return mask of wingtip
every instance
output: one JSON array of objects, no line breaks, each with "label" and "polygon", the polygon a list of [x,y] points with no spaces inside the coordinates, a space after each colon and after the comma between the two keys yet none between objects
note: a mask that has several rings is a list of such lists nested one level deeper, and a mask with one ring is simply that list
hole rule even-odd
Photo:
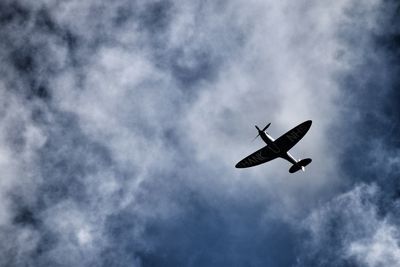
[{"label": "wingtip", "polygon": [[235,168],[244,168],[243,164],[241,163],[243,162],[238,162],[235,166]]},{"label": "wingtip", "polygon": [[302,123],[302,124],[309,128],[310,128],[312,124],[312,120],[307,120]]}]

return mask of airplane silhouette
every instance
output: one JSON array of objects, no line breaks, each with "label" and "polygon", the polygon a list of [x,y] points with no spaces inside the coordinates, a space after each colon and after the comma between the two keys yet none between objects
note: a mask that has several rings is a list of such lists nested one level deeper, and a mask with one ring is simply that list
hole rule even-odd
[{"label": "airplane silhouette", "polygon": [[302,139],[307,132],[311,126],[312,122],[311,120],[307,120],[287,132],[275,140],[269,134],[265,132],[271,123],[267,124],[261,131],[258,126],[255,126],[258,131],[258,135],[252,140],[254,141],[259,135],[267,145],[257,151],[246,157],[236,164],[235,168],[246,168],[255,166],[272,160],[279,157],[284,159],[288,161],[293,164],[289,170],[290,173],[293,173],[301,169],[305,172],[305,166],[311,163],[312,159],[308,158],[297,161],[288,151]]}]

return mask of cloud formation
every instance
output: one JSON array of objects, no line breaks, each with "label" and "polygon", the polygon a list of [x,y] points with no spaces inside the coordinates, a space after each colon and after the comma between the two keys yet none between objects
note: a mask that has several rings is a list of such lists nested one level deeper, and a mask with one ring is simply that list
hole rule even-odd
[{"label": "cloud formation", "polygon": [[399,235],[396,224],[396,220],[389,215],[382,214],[377,205],[382,193],[377,185],[367,185],[363,184],[357,186],[350,191],[338,196],[322,207],[312,212],[308,219],[304,220],[304,226],[310,229],[310,238],[307,245],[303,248],[309,252],[303,254],[307,256],[298,266],[345,266],[349,265],[362,266],[396,266],[400,264],[399,257],[400,249],[398,245],[399,239]]},{"label": "cloud formation", "polygon": [[[396,122],[395,63],[388,59],[398,52],[397,43],[398,29],[383,30],[393,16],[395,3],[371,1],[356,4],[349,0],[322,3],[317,1],[290,2],[260,1],[118,1],[107,3],[96,1],[3,1],[0,5],[1,38],[0,53],[2,60],[0,86],[0,165],[3,169],[0,184],[0,266],[292,266],[310,263],[323,266],[346,263],[358,266],[393,266],[399,261],[396,200],[392,179],[397,174],[397,127],[393,125],[391,137],[385,138],[383,129]],[[305,119],[313,119],[313,127],[292,153],[299,158],[312,156],[313,162],[305,175],[288,175],[288,163],[277,160],[264,167],[240,171],[234,168],[235,163],[262,145],[248,142],[255,133],[252,124],[264,125],[271,120],[270,134],[276,137]],[[360,166],[360,155],[365,155],[364,165]]]}]

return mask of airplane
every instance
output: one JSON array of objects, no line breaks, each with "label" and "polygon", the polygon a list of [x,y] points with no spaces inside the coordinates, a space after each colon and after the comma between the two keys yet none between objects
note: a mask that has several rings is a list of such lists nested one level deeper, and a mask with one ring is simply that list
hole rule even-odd
[{"label": "airplane", "polygon": [[272,123],[268,123],[261,131],[258,126],[255,126],[258,131],[258,135],[252,140],[254,141],[259,135],[267,145],[238,162],[235,166],[237,168],[246,168],[251,167],[262,164],[277,158],[282,158],[288,161],[293,164],[289,170],[290,173],[294,173],[301,169],[304,173],[306,166],[312,162],[312,158],[307,158],[300,160],[296,160],[288,151],[296,144],[301,140],[311,127],[312,122],[311,120],[307,120],[287,132],[281,136],[276,140],[269,135],[266,131],[271,124]]}]

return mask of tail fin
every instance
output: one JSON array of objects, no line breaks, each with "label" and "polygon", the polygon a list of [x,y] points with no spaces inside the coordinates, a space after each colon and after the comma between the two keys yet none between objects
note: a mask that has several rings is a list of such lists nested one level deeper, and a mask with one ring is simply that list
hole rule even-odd
[{"label": "tail fin", "polygon": [[307,158],[302,160],[301,160],[295,164],[293,164],[291,168],[289,170],[290,173],[292,173],[296,172],[301,169],[304,171],[305,171],[305,168],[303,168],[312,162],[312,159],[311,158]]}]

